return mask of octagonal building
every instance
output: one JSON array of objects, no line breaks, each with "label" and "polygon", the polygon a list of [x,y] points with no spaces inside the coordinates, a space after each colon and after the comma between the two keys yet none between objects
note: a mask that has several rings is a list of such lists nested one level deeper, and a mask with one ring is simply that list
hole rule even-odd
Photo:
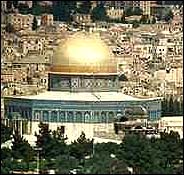
[{"label": "octagonal building", "polygon": [[157,120],[161,115],[161,98],[155,98],[141,99],[129,96],[122,93],[119,87],[119,78],[117,70],[117,63],[106,44],[102,41],[98,35],[79,32],[70,36],[63,42],[59,44],[54,54],[49,74],[49,80],[48,91],[41,93],[37,95],[5,97],[5,114],[7,122],[11,119],[16,118],[18,113],[21,119],[18,125],[14,126],[19,128],[20,133],[28,138],[39,130],[38,125],[40,121],[48,123],[50,129],[55,129],[59,126],[64,127],[64,133],[69,139],[71,141],[75,139],[84,131],[88,138],[96,138],[95,133],[100,130],[108,131],[112,130],[114,119],[120,117],[125,114],[125,108],[133,106],[141,106],[145,108],[147,112],[148,120]]}]

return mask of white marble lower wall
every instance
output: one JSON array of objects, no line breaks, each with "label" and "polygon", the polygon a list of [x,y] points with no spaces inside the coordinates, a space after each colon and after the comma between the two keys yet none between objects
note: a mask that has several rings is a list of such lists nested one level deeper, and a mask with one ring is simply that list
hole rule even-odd
[{"label": "white marble lower wall", "polygon": [[[57,123],[51,122],[53,123],[48,123],[49,125],[49,129],[52,130],[52,131],[57,129],[57,127],[64,126],[65,128],[65,136],[69,137],[68,138],[67,143],[70,143],[75,140],[80,136],[82,131],[85,133],[86,137],[91,139],[95,137],[94,132],[103,131],[108,133],[108,131],[112,131],[113,127],[113,123],[102,123],[98,124],[86,123]],[[29,142],[31,144],[35,144],[32,142],[35,142],[35,136],[34,138],[35,133],[39,133],[39,128],[38,126],[40,122],[33,122],[31,123],[32,127],[30,135],[23,135]],[[95,139],[95,140],[97,143],[99,139]]]}]

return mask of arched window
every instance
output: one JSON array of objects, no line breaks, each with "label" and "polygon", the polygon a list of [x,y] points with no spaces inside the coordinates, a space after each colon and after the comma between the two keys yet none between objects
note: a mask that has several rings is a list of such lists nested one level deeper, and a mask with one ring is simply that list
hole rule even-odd
[{"label": "arched window", "polygon": [[57,122],[57,111],[52,111],[51,113],[51,117],[50,121],[53,122]]},{"label": "arched window", "polygon": [[83,122],[83,119],[82,112],[76,112],[76,122]]},{"label": "arched window", "polygon": [[74,116],[74,115],[72,111],[68,111],[70,112],[67,112],[67,121],[69,122],[73,122]]},{"label": "arched window", "polygon": [[100,115],[98,111],[94,111],[94,115],[93,113],[94,117],[94,122],[100,122]]},{"label": "arched window", "polygon": [[65,122],[66,120],[66,118],[65,111],[60,111],[59,114],[59,122]]},{"label": "arched window", "polygon": [[102,112],[101,113],[101,120],[102,122],[106,122],[106,112],[104,111]]},{"label": "arched window", "polygon": [[85,123],[86,123],[90,122],[91,118],[91,115],[89,111],[86,111],[84,115],[85,119]]},{"label": "arched window", "polygon": [[39,111],[35,111],[34,116],[35,121],[36,120],[40,120],[40,112]]},{"label": "arched window", "polygon": [[49,112],[47,111],[43,111],[43,121],[48,122],[49,120]]}]

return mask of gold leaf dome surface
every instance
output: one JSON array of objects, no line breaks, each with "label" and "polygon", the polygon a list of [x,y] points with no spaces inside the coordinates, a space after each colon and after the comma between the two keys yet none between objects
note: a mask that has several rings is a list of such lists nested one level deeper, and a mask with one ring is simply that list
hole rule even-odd
[{"label": "gold leaf dome surface", "polygon": [[109,47],[102,41],[99,35],[79,32],[68,37],[65,41],[60,43],[56,49],[53,56],[53,61],[51,69],[51,71],[56,72],[85,72],[89,73],[96,72],[114,72],[115,67],[117,67],[112,64],[112,61]]}]

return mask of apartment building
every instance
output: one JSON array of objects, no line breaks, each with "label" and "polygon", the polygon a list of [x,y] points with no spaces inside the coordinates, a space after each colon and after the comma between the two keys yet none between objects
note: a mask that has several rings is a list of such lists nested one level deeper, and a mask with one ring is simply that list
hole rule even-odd
[{"label": "apartment building", "polygon": [[53,16],[52,14],[43,14],[41,17],[41,25],[48,26],[53,26],[54,21]]},{"label": "apartment building", "polygon": [[151,16],[154,12],[154,8],[158,7],[157,6],[157,1],[140,1],[140,7],[143,11],[143,15],[146,15]]},{"label": "apartment building", "polygon": [[82,14],[76,13],[78,14],[73,15],[73,21],[79,23],[79,24],[84,23],[91,23],[92,22],[91,15],[89,14]]},{"label": "apartment building", "polygon": [[124,13],[123,9],[111,7],[107,8],[106,7],[106,12],[108,17],[111,19],[121,19]]},{"label": "apartment building", "polygon": [[11,13],[13,14],[9,14],[8,13],[6,22],[11,24],[14,28],[14,29],[18,31],[21,30],[30,30],[32,29],[33,17],[34,19],[33,15],[29,14],[28,15],[24,15],[17,13]]},{"label": "apartment building", "polygon": [[43,48],[43,42],[39,39],[34,38],[30,38],[28,39],[23,39],[21,43],[20,42],[21,46],[22,52],[24,55],[31,53],[38,53],[38,54],[42,52]]},{"label": "apartment building", "polygon": [[170,117],[162,117],[159,122],[159,129],[163,131],[165,130],[165,132],[169,133],[170,131],[174,131],[179,133],[181,139],[182,137],[183,139],[183,116],[172,116]]}]

